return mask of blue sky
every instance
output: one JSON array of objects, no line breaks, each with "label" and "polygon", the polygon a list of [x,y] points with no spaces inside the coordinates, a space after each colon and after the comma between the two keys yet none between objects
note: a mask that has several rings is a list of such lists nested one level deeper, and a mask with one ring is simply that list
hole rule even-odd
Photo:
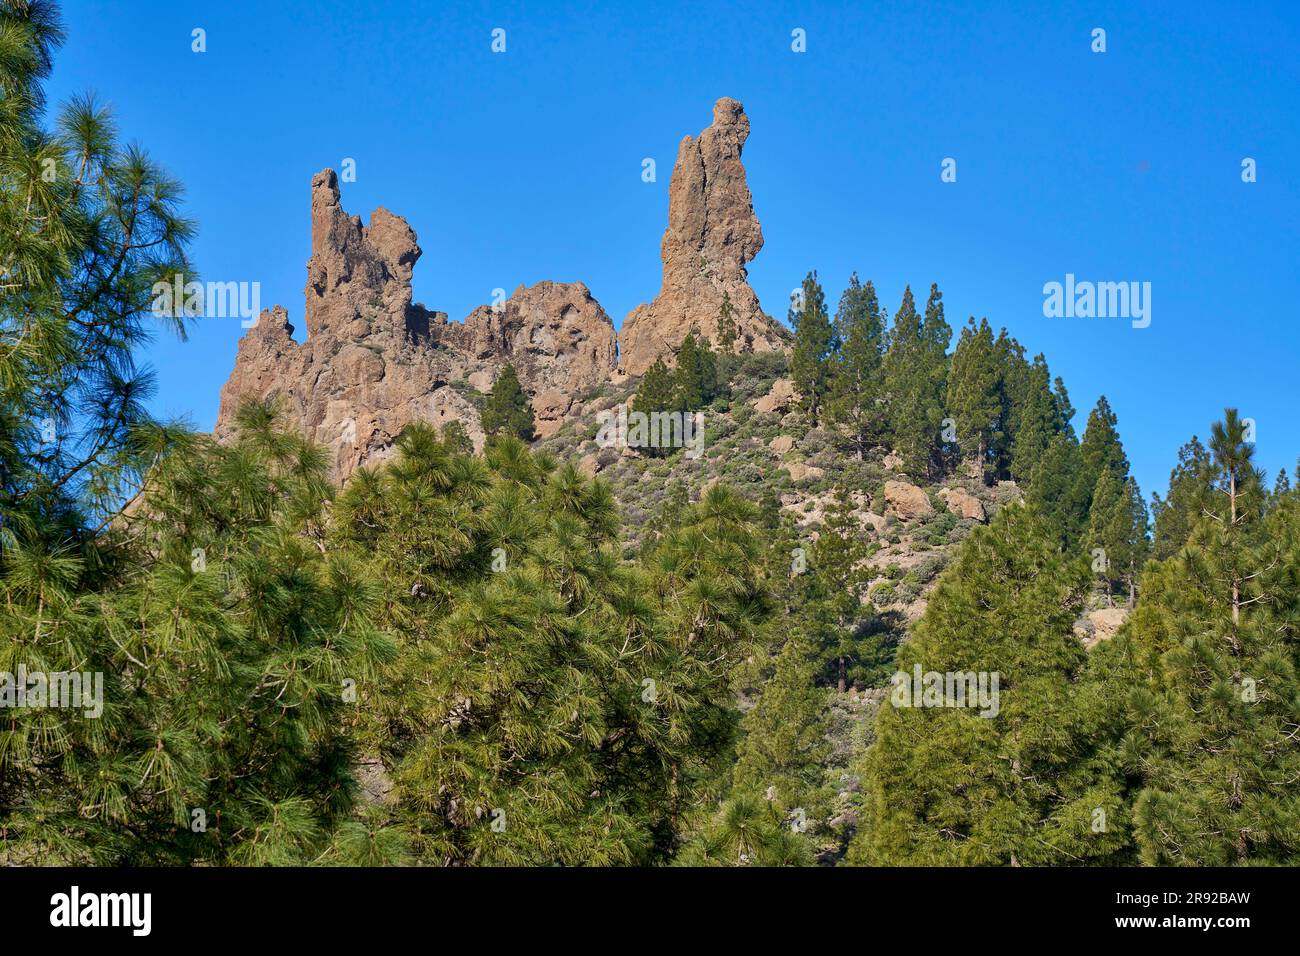
[{"label": "blue sky", "polygon": [[[808,269],[818,269],[833,305],[852,271],[874,280],[891,312],[909,282],[920,299],[938,281],[954,328],[972,314],[1007,329],[1067,380],[1080,427],[1099,394],[1109,397],[1143,492],[1163,489],[1178,446],[1232,404],[1257,421],[1259,462],[1272,473],[1295,465],[1300,436],[1296,405],[1300,335],[1293,304],[1300,238],[1300,5],[1259,3],[1234,9],[1218,3],[889,3],[368,3],[355,0],[66,0],[67,40],[49,86],[52,101],[92,88],[113,104],[121,128],[186,183],[200,234],[192,253],[205,280],[261,282],[263,307],[284,303],[301,335],[311,173],[354,157],[358,182],[343,185],[344,208],[365,218],[379,204],[410,221],[425,253],[415,272],[415,299],[458,320],[501,288],[547,279],[585,282],[616,323],[658,291],[669,176],[680,138],[706,127],[718,96],[742,100],[753,129],[743,157],[767,244],[749,269],[766,311],[784,320],[789,293]],[[235,318],[206,320],[185,345],[160,337],[148,356],[160,380],[155,410],[210,429],[242,330]],[[1141,330],[1120,319],[1044,318],[1042,286],[1069,273],[1082,280],[1151,282],[1152,325]],[[1242,158],[1257,160],[1258,182],[1241,182]],[[507,53],[490,52],[493,28],[506,29]],[[658,182],[641,181],[642,158],[657,160]],[[940,182],[944,158],[957,159],[957,182]],[[191,30],[206,30],[207,53],[191,52]],[[791,30],[806,30],[807,53],[791,52]],[[1106,29],[1106,53],[1090,51],[1093,28]]]}]

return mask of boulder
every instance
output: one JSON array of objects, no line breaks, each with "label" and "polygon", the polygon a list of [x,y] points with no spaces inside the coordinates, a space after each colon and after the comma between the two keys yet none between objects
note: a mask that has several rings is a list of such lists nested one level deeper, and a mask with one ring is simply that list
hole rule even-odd
[{"label": "boulder", "polygon": [[765,414],[784,411],[794,402],[797,397],[792,380],[783,378],[775,381],[766,395],[759,398],[755,403],[755,411]]},{"label": "boulder", "polygon": [[890,480],[884,483],[884,494],[889,506],[900,519],[907,520],[928,516],[933,513],[933,507],[926,492],[917,486],[906,482]]},{"label": "boulder", "polygon": [[979,499],[964,488],[956,487],[942,489],[938,494],[945,504],[948,511],[962,518],[983,522],[986,518],[986,512],[982,503]]},{"label": "boulder", "polygon": [[783,435],[772,440],[768,445],[769,449],[778,456],[783,455],[791,450],[794,445],[794,440],[793,436]]},{"label": "boulder", "polygon": [[1098,644],[1115,636],[1129,615],[1128,609],[1120,607],[1112,607],[1091,611],[1085,617],[1085,624],[1078,630],[1085,649],[1090,650]]}]

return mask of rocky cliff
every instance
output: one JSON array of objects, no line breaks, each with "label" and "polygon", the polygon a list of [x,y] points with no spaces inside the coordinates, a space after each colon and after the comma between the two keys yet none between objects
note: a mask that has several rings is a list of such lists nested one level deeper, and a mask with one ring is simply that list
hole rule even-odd
[{"label": "rocky cliff", "polygon": [[615,369],[615,334],[612,322],[584,285],[547,282],[520,288],[501,305],[479,307],[462,323],[449,323],[446,315],[412,303],[411,277],[421,252],[411,226],[383,208],[375,209],[368,226],[342,209],[336,175],[327,169],[312,178],[312,247],[305,293],[308,340],[297,343],[283,306],[265,312],[239,343],[234,371],[222,391],[216,434],[227,434],[241,400],[277,398],[309,435],[329,450],[336,480],[343,481],[359,464],[384,458],[401,429],[415,420],[439,425],[458,419],[479,446],[483,438],[475,407],[452,383],[470,383],[485,391],[505,364],[514,364],[524,386],[533,397],[540,433],[553,432],[575,395],[606,381]]},{"label": "rocky cliff", "polygon": [[216,434],[228,435],[240,402],[276,398],[307,434],[329,450],[336,480],[341,482],[360,464],[383,459],[404,426],[417,420],[439,425],[457,419],[480,447],[484,436],[467,385],[486,392],[504,365],[513,364],[531,398],[541,437],[556,433],[580,395],[610,380],[643,373],[659,354],[671,359],[690,330],[714,340],[725,297],[730,304],[739,352],[787,349],[788,332],[762,312],[744,268],[764,244],[740,157],[750,126],[741,104],[725,97],[715,105],[713,123],[697,137],[682,140],[669,189],[669,224],[662,241],[663,283],[659,296],[628,315],[619,341],[609,317],[584,284],[545,282],[518,288],[504,303],[476,308],[461,324],[412,302],[411,279],[422,250],[409,223],[381,207],[373,211],[368,225],[342,208],[337,177],[330,169],[314,175],[311,188],[311,251],[305,295],[306,342],[297,343],[283,306],[266,311],[239,343],[234,371],[222,392]]}]

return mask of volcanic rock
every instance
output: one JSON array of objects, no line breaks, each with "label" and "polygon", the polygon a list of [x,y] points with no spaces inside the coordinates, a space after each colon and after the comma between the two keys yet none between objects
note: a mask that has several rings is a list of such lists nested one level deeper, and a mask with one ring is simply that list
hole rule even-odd
[{"label": "volcanic rock", "polygon": [[715,104],[712,124],[696,138],[687,136],[681,141],[669,188],[669,223],[661,243],[663,274],[661,291],[651,303],[639,306],[625,318],[620,335],[620,367],[630,375],[642,375],[659,355],[673,357],[690,331],[716,343],[718,322],[726,295],[738,335],[734,347],[741,352],[768,352],[789,349],[790,334],[763,312],[747,280],[746,264],[762,249],[763,240],[741,158],[750,123],[739,101],[724,97]]}]

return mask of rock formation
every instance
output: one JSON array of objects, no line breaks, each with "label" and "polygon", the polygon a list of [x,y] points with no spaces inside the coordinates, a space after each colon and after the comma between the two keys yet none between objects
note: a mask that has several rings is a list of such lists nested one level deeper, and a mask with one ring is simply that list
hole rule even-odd
[{"label": "rock formation", "polygon": [[307,435],[328,448],[335,480],[342,481],[360,464],[385,458],[401,429],[418,420],[438,426],[456,419],[480,447],[483,439],[478,413],[463,391],[470,382],[486,391],[503,365],[513,363],[532,398],[541,433],[553,431],[576,395],[607,380],[615,367],[615,334],[611,321],[584,285],[546,282],[518,290],[501,306],[477,308],[463,324],[447,322],[447,315],[411,303],[411,276],[421,252],[410,225],[381,207],[373,212],[369,226],[342,210],[336,174],[326,169],[311,180],[312,247],[305,294],[308,341],[298,344],[283,306],[265,312],[239,343],[235,367],[222,392],[216,432],[219,438],[231,431],[235,411],[242,400],[276,398]]},{"label": "rock formation", "polygon": [[[411,226],[382,207],[372,213],[369,224],[343,210],[336,173],[327,169],[313,176],[311,194],[312,243],[305,294],[306,343],[297,343],[283,306],[265,312],[239,343],[235,367],[222,391],[216,431],[219,438],[229,435],[237,408],[246,399],[277,399],[291,419],[329,452],[335,480],[341,482],[359,465],[386,457],[402,428],[419,420],[438,426],[459,420],[478,447],[484,439],[472,392],[487,392],[505,364],[513,364],[532,401],[539,436],[548,436],[582,409],[574,401],[606,381],[643,373],[659,354],[672,358],[690,330],[714,340],[725,295],[730,304],[740,352],[788,349],[789,333],[764,313],[747,281],[746,265],[764,244],[740,157],[750,126],[740,103],[726,97],[715,104],[713,124],[697,137],[683,139],[670,184],[669,225],[662,242],[663,286],[657,298],[628,315],[619,341],[609,318],[584,284],[545,282],[519,287],[505,303],[476,308],[461,324],[412,302],[411,279],[421,251]],[[789,404],[794,391],[787,385],[766,399],[773,406]]]},{"label": "rock formation", "polygon": [[938,493],[938,497],[943,500],[948,511],[960,517],[981,522],[986,521],[986,512],[982,502],[975,496],[962,487],[942,488]]},{"label": "rock formation", "polygon": [[696,138],[683,138],[669,185],[669,222],[661,244],[663,279],[661,291],[651,303],[638,307],[625,318],[620,335],[620,367],[630,375],[641,375],[660,354],[674,355],[687,334],[693,330],[714,342],[725,293],[737,331],[736,350],[764,352],[786,349],[789,333],[763,312],[747,280],[746,264],[763,248],[762,231],[754,212],[741,155],[750,124],[739,101],[723,97],[714,106],[713,123]]},{"label": "rock formation", "polygon": [[928,516],[933,513],[933,507],[926,492],[918,486],[906,482],[890,480],[884,483],[883,491],[887,504],[900,519],[907,520]]},{"label": "rock formation", "polygon": [[525,388],[532,394],[538,434],[544,438],[558,429],[578,393],[607,380],[616,362],[616,335],[611,321],[583,283],[563,284],[545,281],[528,288],[521,285],[501,306],[480,306],[467,317],[463,325],[446,325],[447,340],[461,347],[475,362],[513,364]]}]

